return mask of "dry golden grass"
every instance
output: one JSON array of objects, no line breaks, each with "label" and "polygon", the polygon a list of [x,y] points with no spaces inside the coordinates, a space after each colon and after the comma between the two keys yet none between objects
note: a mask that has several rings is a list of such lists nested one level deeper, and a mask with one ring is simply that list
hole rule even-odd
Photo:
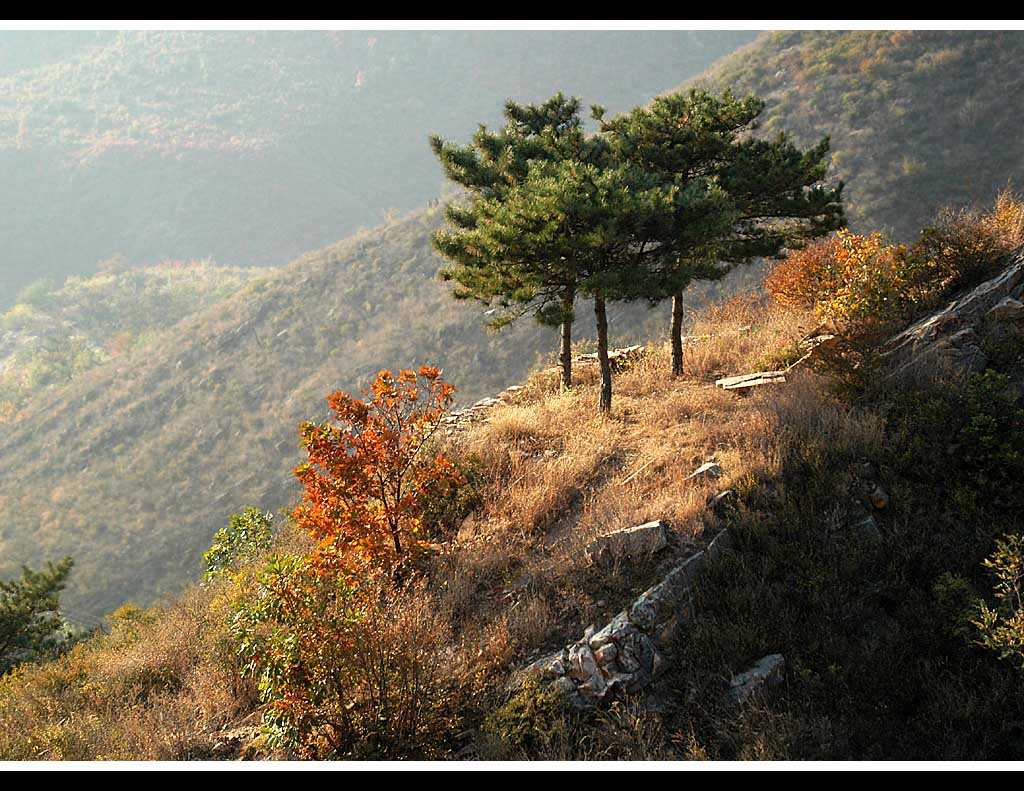
[{"label": "dry golden grass", "polygon": [[22,668],[0,681],[0,758],[16,760],[125,760],[172,760],[207,757],[214,734],[255,707],[255,689],[240,679],[231,646],[227,644],[224,626],[229,611],[213,589],[192,589],[174,605],[156,614],[127,607],[115,614],[109,635],[80,644],[56,662]]},{"label": "dry golden grass", "polygon": [[[668,348],[657,347],[616,374],[612,414],[598,416],[596,367],[581,367],[571,392],[558,393],[556,376],[538,371],[511,404],[494,407],[487,420],[445,439],[445,453],[477,470],[482,503],[429,561],[429,596],[451,637],[445,664],[468,708],[480,708],[502,688],[509,672],[535,653],[577,639],[587,624],[601,624],[718,529],[717,519],[705,509],[708,496],[727,488],[750,489],[758,481],[778,477],[795,447],[862,450],[881,441],[880,424],[836,405],[813,373],[798,368],[784,385],[766,387],[744,397],[714,387],[715,377],[782,366],[813,323],[806,314],[763,308],[753,299],[737,299],[716,307],[694,322],[693,334],[710,336],[685,347],[685,377],[671,378]],[[194,590],[154,617],[121,617],[110,636],[80,646],[58,662],[24,670],[0,683],[0,758],[108,758],[172,759],[207,756],[220,731],[251,720],[259,705],[251,682],[241,681],[227,629],[231,594],[223,584]],[[671,534],[669,547],[652,560],[603,568],[591,566],[584,548],[601,534],[658,519],[667,520]],[[631,715],[608,726],[640,739],[630,753],[656,756],[666,743],[662,734],[645,734],[646,725]],[[712,459],[724,469],[721,480],[688,480],[695,467]],[[301,553],[307,545],[287,529],[293,540],[277,549]]]},{"label": "dry golden grass", "polygon": [[[507,633],[515,660],[578,635],[586,625],[607,619],[674,562],[701,546],[718,523],[705,509],[708,496],[778,473],[792,444],[801,441],[801,430],[831,433],[838,444],[863,427],[833,407],[811,372],[793,371],[790,383],[741,397],[713,386],[716,377],[785,366],[799,339],[816,326],[810,314],[765,307],[755,298],[738,298],[714,307],[694,322],[692,334],[708,336],[685,346],[685,377],[672,379],[667,346],[649,347],[649,353],[616,374],[612,415],[597,415],[597,373],[593,366],[579,366],[571,392],[557,392],[557,377],[549,371],[535,373],[512,405],[495,406],[487,420],[451,437],[446,452],[466,462],[471,458],[482,471],[484,506],[470,516],[451,542],[435,573],[440,589],[438,600],[457,628],[485,636],[492,627]],[[601,570],[591,566],[584,548],[599,535],[657,519],[668,521],[672,535],[669,550],[651,562]],[[695,467],[714,460],[723,468],[724,476],[716,481],[687,480]]]}]

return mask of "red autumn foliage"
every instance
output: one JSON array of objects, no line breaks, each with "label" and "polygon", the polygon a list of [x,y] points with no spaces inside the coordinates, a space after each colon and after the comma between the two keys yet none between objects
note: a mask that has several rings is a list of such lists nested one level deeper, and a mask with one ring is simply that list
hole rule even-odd
[{"label": "red autumn foliage", "polygon": [[766,277],[765,288],[775,303],[787,307],[801,308],[814,306],[820,297],[822,286],[822,273],[835,268],[836,252],[836,241],[831,238],[826,238],[804,248],[790,252],[786,257],[777,262]]},{"label": "red autumn foliage", "polygon": [[337,390],[327,398],[336,423],[303,423],[299,429],[309,460],[294,470],[305,487],[304,501],[294,512],[295,521],[319,543],[313,557],[314,566],[324,573],[359,562],[378,564],[392,572],[425,544],[420,537],[425,506],[431,495],[459,480],[453,465],[441,455],[429,455],[430,443],[451,400],[455,388],[441,378],[439,369],[425,366],[417,371],[381,372],[359,399]]}]

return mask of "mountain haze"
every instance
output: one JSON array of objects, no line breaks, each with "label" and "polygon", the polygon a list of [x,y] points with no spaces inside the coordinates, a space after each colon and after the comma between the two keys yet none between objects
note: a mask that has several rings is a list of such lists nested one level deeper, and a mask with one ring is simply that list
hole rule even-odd
[{"label": "mountain haze", "polygon": [[504,100],[539,101],[560,89],[619,112],[642,102],[751,39],[753,33],[700,31],[629,32],[345,31],[299,32],[168,32],[0,33],[0,171],[5,179],[0,214],[0,308],[9,304],[21,288],[40,276],[92,273],[98,261],[120,253],[134,263],[211,257],[233,265],[275,265],[380,221],[385,211],[414,209],[439,195],[443,180],[426,142],[430,133],[467,138],[480,122],[498,123]]}]

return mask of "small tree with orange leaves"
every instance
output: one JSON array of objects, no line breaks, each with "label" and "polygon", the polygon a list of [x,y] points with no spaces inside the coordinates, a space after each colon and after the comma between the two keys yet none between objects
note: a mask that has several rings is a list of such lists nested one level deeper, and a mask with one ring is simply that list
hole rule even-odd
[{"label": "small tree with orange leaves", "polygon": [[327,398],[337,424],[304,422],[299,429],[309,460],[294,471],[305,488],[304,502],[294,511],[295,522],[317,541],[316,562],[328,565],[354,552],[392,572],[423,545],[421,530],[425,507],[430,496],[458,480],[454,466],[441,455],[431,456],[427,449],[451,400],[455,388],[441,378],[439,369],[425,366],[417,371],[381,371],[361,400],[337,390]]},{"label": "small tree with orange leaves", "polygon": [[310,557],[273,557],[253,583],[249,595],[237,605],[232,626],[246,674],[256,677],[271,743],[285,745],[303,757],[345,756],[364,749],[378,755],[421,754],[443,741],[438,732],[450,727],[444,682],[431,675],[426,658],[448,639],[444,623],[434,612],[422,580],[401,579],[399,573],[423,543],[421,529],[430,497],[460,480],[453,465],[442,456],[430,454],[431,443],[454,391],[436,368],[422,367],[417,371],[381,372],[360,399],[336,390],[328,398],[334,421],[301,423],[300,432],[309,460],[294,470],[305,487],[304,502],[294,510],[294,520],[318,542]]}]

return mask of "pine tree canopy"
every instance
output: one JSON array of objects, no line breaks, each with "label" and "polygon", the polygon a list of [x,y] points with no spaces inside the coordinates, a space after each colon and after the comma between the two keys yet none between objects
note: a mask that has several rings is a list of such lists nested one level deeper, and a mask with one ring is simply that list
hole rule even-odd
[{"label": "pine tree canopy", "polygon": [[51,655],[64,640],[64,623],[57,611],[60,595],[72,566],[72,558],[66,558],[55,564],[50,562],[45,570],[35,571],[25,567],[20,580],[0,581],[0,675],[4,674],[16,664]]}]

